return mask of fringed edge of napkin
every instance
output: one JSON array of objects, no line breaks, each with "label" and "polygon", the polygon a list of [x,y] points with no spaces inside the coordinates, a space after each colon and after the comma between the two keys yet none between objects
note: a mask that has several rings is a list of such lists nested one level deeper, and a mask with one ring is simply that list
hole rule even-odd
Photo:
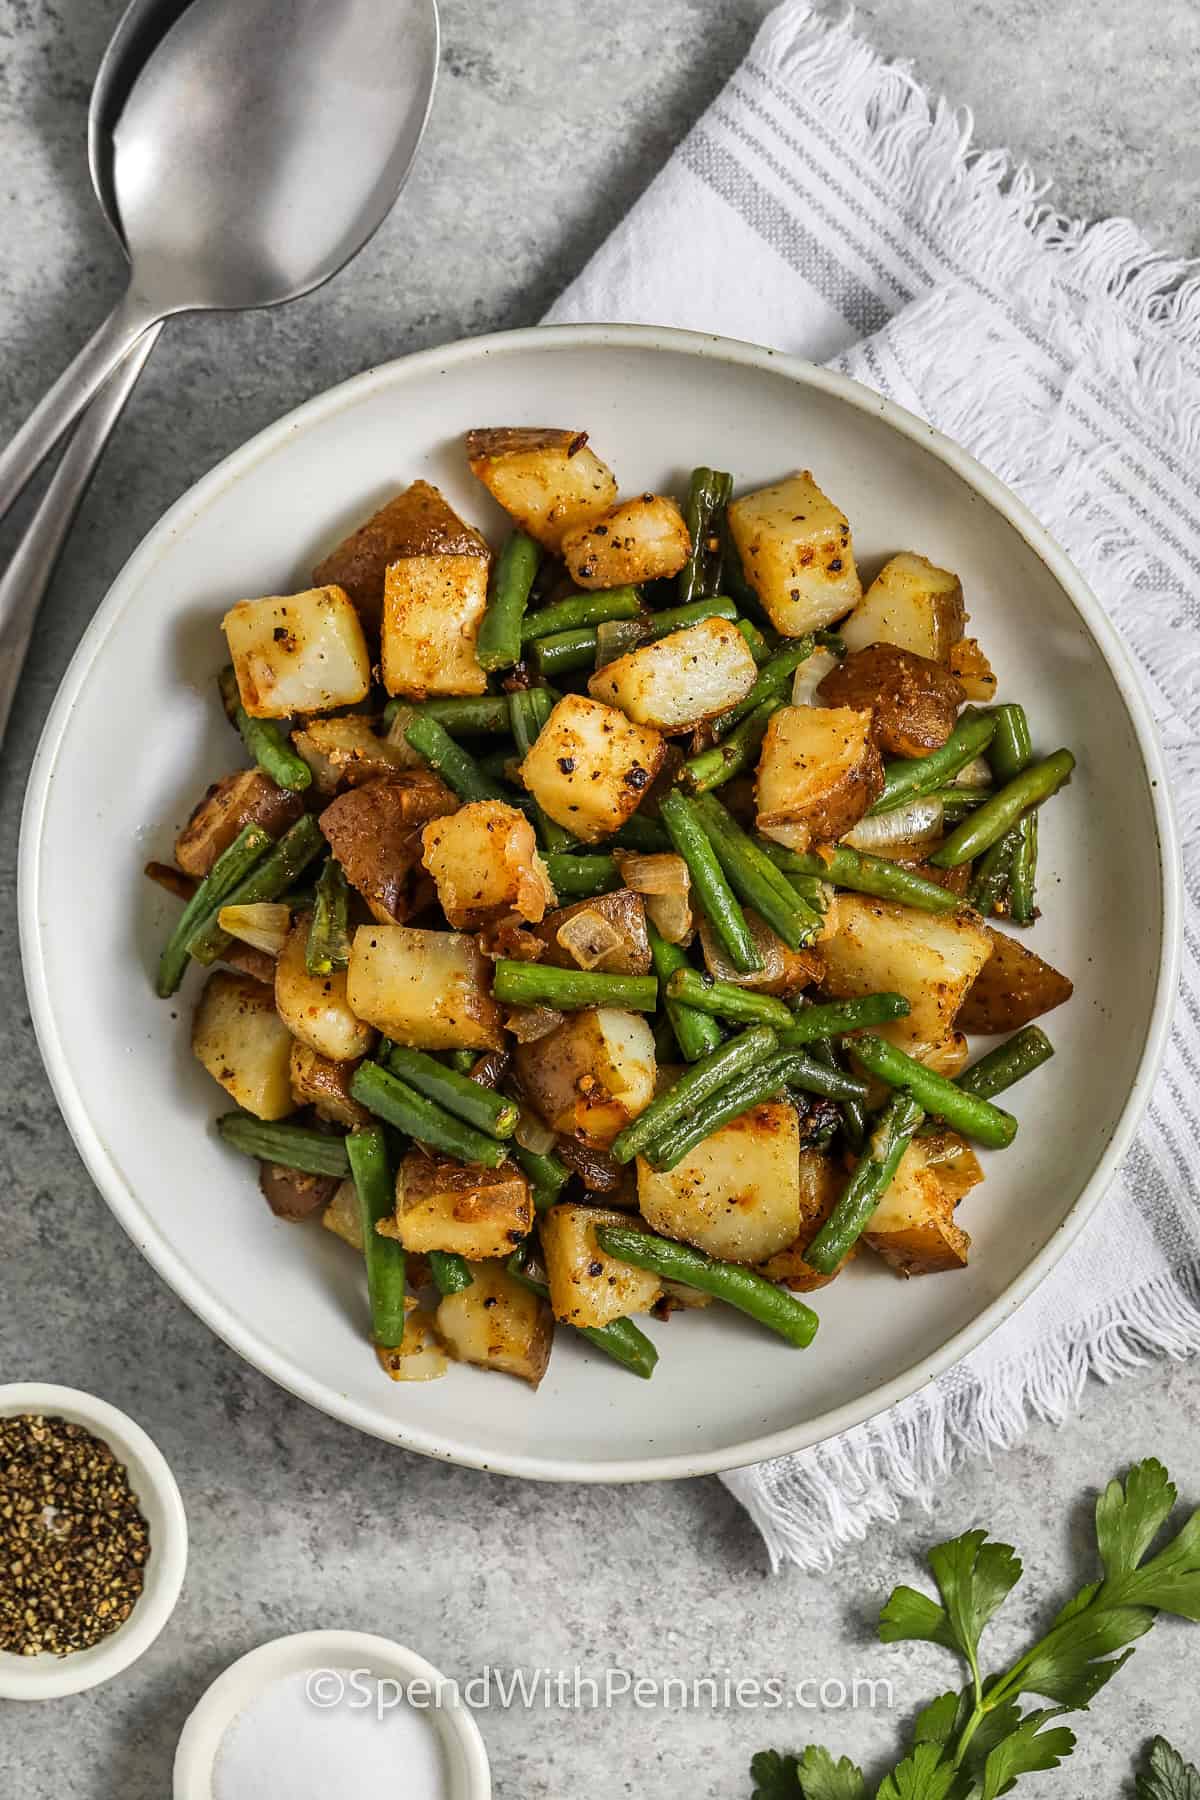
[{"label": "fringed edge of napkin", "polygon": [[1082,1338],[1077,1327],[1050,1338],[978,1381],[964,1369],[898,1410],[805,1453],[725,1474],[721,1479],[749,1513],[765,1540],[773,1572],[787,1561],[810,1573],[830,1569],[837,1551],[865,1538],[879,1524],[897,1521],[906,1502],[932,1512],[938,1490],[967,1458],[986,1458],[1019,1442],[1032,1416],[1059,1425],[1077,1409],[1089,1375],[1108,1382],[1134,1372],[1155,1355],[1181,1360],[1200,1352],[1200,1274],[1193,1270],[1161,1275],[1087,1321]]}]

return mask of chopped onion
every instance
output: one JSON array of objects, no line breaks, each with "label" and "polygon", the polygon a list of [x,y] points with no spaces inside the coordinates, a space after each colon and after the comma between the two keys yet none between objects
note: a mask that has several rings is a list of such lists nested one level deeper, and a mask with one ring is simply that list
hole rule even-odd
[{"label": "chopped onion", "polygon": [[793,680],[791,702],[792,706],[812,706],[818,704],[816,689],[825,676],[839,665],[840,659],[832,650],[818,648],[796,668]]},{"label": "chopped onion", "polygon": [[554,1009],[540,1006],[530,1007],[513,1006],[507,1011],[504,1026],[522,1043],[534,1042],[548,1035],[564,1022],[565,1015]]},{"label": "chopped onion", "polygon": [[228,905],[220,909],[217,920],[219,928],[239,941],[272,956],[279,956],[291,926],[291,910],[286,904],[262,902],[244,905]]},{"label": "chopped onion", "polygon": [[556,1148],[557,1136],[533,1109],[522,1107],[514,1134],[516,1143],[521,1147],[537,1155],[548,1155]]},{"label": "chopped onion", "polygon": [[648,627],[642,620],[630,619],[602,621],[597,628],[597,645],[594,666],[597,670],[637,648],[648,638]]},{"label": "chopped onion", "polygon": [[584,970],[592,970],[614,951],[623,947],[625,938],[602,913],[590,908],[572,914],[556,932],[556,941],[572,958],[577,967]]},{"label": "chopped onion", "polygon": [[981,755],[969,762],[954,778],[950,785],[967,789],[985,788],[991,786],[993,781],[993,773],[985,757]]},{"label": "chopped onion", "polygon": [[932,797],[920,797],[879,815],[865,817],[840,840],[848,846],[857,850],[879,854],[894,846],[926,843],[942,834],[944,810],[942,800]]},{"label": "chopped onion", "polygon": [[694,927],[690,900],[690,878],[686,863],[675,853],[644,854],[616,851],[614,855],[626,887],[644,897],[648,916],[666,942],[679,944],[689,940]]}]

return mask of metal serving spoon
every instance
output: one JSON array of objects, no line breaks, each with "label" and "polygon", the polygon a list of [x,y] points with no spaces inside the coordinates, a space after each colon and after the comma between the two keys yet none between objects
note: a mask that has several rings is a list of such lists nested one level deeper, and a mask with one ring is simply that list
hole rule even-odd
[{"label": "metal serving spoon", "polygon": [[0,517],[98,389],[159,322],[176,312],[266,307],[309,293],[343,267],[383,222],[406,178],[429,116],[438,58],[437,0],[191,0],[134,77],[112,132],[111,178],[98,184],[106,211],[111,203],[131,260],[130,284],[122,301],[51,389],[0,457]]}]

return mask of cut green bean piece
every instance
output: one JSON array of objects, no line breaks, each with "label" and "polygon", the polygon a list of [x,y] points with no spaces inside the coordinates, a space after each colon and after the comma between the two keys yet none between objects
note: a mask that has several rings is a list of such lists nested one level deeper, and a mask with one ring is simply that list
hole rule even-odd
[{"label": "cut green bean piece", "polygon": [[451,737],[445,727],[426,712],[416,716],[405,733],[406,740],[446,782],[459,798],[467,803],[492,799],[512,799],[498,783],[483,773],[475,759]]},{"label": "cut green bean piece", "polygon": [[543,859],[552,884],[559,900],[591,897],[615,890],[622,885],[620,873],[612,857],[606,854],[548,853]]},{"label": "cut green bean piece", "polygon": [[256,763],[278,786],[290,791],[304,791],[313,780],[310,768],[293,748],[282,725],[273,720],[251,718],[243,707],[233,666],[226,666],[218,678],[221,697],[226,715],[238,731],[248,752]]},{"label": "cut green bean piece", "polygon": [[697,794],[706,793],[741,773],[752,764],[764,737],[770,718],[784,703],[783,695],[771,695],[764,700],[735,727],[723,741],[692,757],[684,764],[682,773],[690,790]]},{"label": "cut green bean piece", "polygon": [[432,718],[452,734],[457,733],[485,735],[507,733],[509,729],[508,695],[500,695],[452,696],[427,700],[417,705],[401,698],[390,700],[383,713],[384,723],[391,726],[402,711],[411,715]]},{"label": "cut green bean piece", "polygon": [[725,596],[716,595],[687,605],[664,609],[650,615],[648,621],[651,639],[657,640],[671,633],[689,628],[712,618],[722,618],[733,623],[737,617],[737,610],[733,601]]},{"label": "cut green bean piece", "polygon": [[869,811],[873,815],[889,811],[910,800],[927,794],[951,781],[953,776],[984,751],[990,743],[996,728],[994,716],[969,709],[961,715],[957,725],[943,746],[923,758],[890,760],[884,767],[884,790]]},{"label": "cut green bean piece", "polygon": [[678,970],[690,967],[684,948],[664,939],[648,917],[646,923],[654,973],[658,977],[664,997],[665,1010],[678,1047],[687,1062],[695,1063],[717,1049],[724,1037],[716,1018],[687,1007],[672,998],[667,991],[670,979]]},{"label": "cut green bean piece", "polygon": [[980,859],[975,869],[968,891],[968,899],[983,917],[989,917],[1001,910],[1009,896],[1013,858],[1017,843],[1017,832],[1015,827],[990,847]]},{"label": "cut green bean piece", "polygon": [[804,1253],[805,1262],[822,1274],[833,1275],[865,1230],[895,1174],[901,1158],[924,1118],[923,1110],[911,1094],[896,1094],[877,1115],[871,1134],[841,1196]]},{"label": "cut green bean piece", "polygon": [[622,1130],[611,1146],[611,1154],[618,1162],[627,1163],[649,1142],[691,1111],[693,1107],[723,1086],[734,1076],[766,1059],[775,1047],[775,1034],[770,1028],[756,1027],[744,1032],[689,1068],[670,1089],[658,1096],[642,1114]]},{"label": "cut green bean piece", "polygon": [[701,466],[692,471],[684,513],[691,545],[689,557],[678,577],[678,595],[681,603],[689,603],[719,591],[722,562],[720,528],[725,507],[732,494],[733,480],[729,473]]},{"label": "cut green bean piece", "polygon": [[[522,759],[528,754],[553,710],[553,702],[547,688],[518,689],[509,695],[511,726],[518,753]],[[562,853],[570,849],[576,842],[571,833],[551,818],[534,802],[533,815],[541,844],[547,852]]]},{"label": "cut green bean piece", "polygon": [[724,737],[767,700],[776,699],[781,703],[788,698],[788,690],[795,670],[812,655],[815,645],[811,635],[792,641],[772,654],[761,668],[755,684],[742,701],[713,721],[712,730],[718,738]]},{"label": "cut green bean piece", "polygon": [[[461,1075],[469,1075],[478,1059],[478,1051],[461,1048],[444,1052],[446,1064],[450,1069]],[[388,1050],[389,1054],[392,1047],[389,1043]],[[382,1060],[377,1054],[376,1060]]]},{"label": "cut green bean piece", "polygon": [[935,866],[952,868],[979,856],[1008,831],[1028,808],[1042,804],[1065,784],[1075,766],[1074,755],[1064,748],[1025,769],[961,824],[929,859]]},{"label": "cut green bean piece", "polygon": [[743,1312],[778,1334],[794,1347],[802,1348],[811,1343],[820,1324],[816,1312],[788,1290],[777,1286],[742,1265],[718,1261],[697,1250],[634,1227],[607,1225],[597,1228],[597,1240],[605,1254],[709,1294]]},{"label": "cut green bean piece", "polygon": [[429,1256],[430,1274],[438,1293],[443,1297],[461,1292],[473,1284],[473,1277],[465,1258],[456,1252],[430,1251]]},{"label": "cut green bean piece", "polygon": [[189,960],[189,944],[196,934],[212,922],[229,897],[272,848],[273,840],[261,826],[249,823],[218,858],[185,905],[161,954],[156,976],[156,994],[165,999],[178,989]]},{"label": "cut green bean piece", "polygon": [[546,679],[557,678],[581,670],[594,668],[598,641],[597,628],[592,627],[560,632],[552,636],[538,639],[527,647],[537,671]]},{"label": "cut green bean piece", "polygon": [[564,633],[614,620],[632,620],[641,617],[644,611],[641,595],[636,587],[624,586],[611,589],[580,593],[550,604],[525,617],[521,632],[522,645],[528,646],[538,641]]},{"label": "cut green bean piece", "polygon": [[757,666],[761,668],[769,660],[771,653],[771,645],[766,636],[752,620],[738,618],[735,622],[737,629],[744,638]]},{"label": "cut green bean piece", "polygon": [[536,1152],[514,1143],[512,1154],[531,1185],[535,1210],[540,1214],[555,1204],[561,1191],[570,1179],[571,1171],[553,1152]]},{"label": "cut green bean piece", "polygon": [[760,839],[760,847],[775,865],[791,877],[814,878],[842,888],[898,902],[929,912],[948,912],[957,908],[962,902],[953,892],[886,859],[840,845],[828,847],[821,853],[812,852],[800,853]]},{"label": "cut green bean piece", "polygon": [[388,1123],[431,1148],[464,1163],[496,1168],[504,1161],[507,1146],[494,1138],[474,1129],[375,1062],[366,1060],[357,1067],[351,1081],[351,1092],[354,1099]]},{"label": "cut green bean piece", "polygon": [[[842,1129],[847,1145],[854,1151],[860,1151],[866,1139],[867,1112],[864,1100],[853,1098],[843,1098],[840,1103]],[[844,1065],[833,1042],[828,1039],[820,1039],[809,1043],[808,1052],[811,1057],[828,1069],[842,1073],[846,1072]]]},{"label": "cut green bean piece", "polygon": [[692,1115],[673,1124],[646,1145],[644,1153],[654,1170],[671,1169],[708,1136],[746,1111],[791,1087],[837,1099],[860,1099],[867,1091],[866,1084],[795,1050],[766,1059],[735,1077],[694,1108]]},{"label": "cut green bean piece", "polygon": [[1015,828],[1017,838],[1012,857],[1010,881],[1010,916],[1014,924],[1025,926],[1033,924],[1037,915],[1036,898],[1036,873],[1038,850],[1039,820],[1037,810],[1031,810],[1022,817]]},{"label": "cut green bean piece", "polygon": [[1044,1032],[1036,1025],[1029,1025],[979,1059],[958,1077],[955,1084],[965,1092],[981,1099],[988,1099],[1016,1084],[1053,1056],[1053,1046]]},{"label": "cut green bean piece", "polygon": [[667,851],[672,848],[671,839],[663,824],[644,814],[636,813],[611,837],[612,844],[618,847],[648,853]]},{"label": "cut green bean piece", "polygon": [[306,944],[306,968],[310,975],[325,975],[348,968],[351,944],[348,926],[349,887],[340,864],[329,856],[316,883],[313,909]]},{"label": "cut green bean piece", "polygon": [[908,1015],[910,1011],[909,1001],[899,993],[882,992],[854,999],[806,1006],[793,1011],[788,1027],[779,1032],[780,1047],[792,1048],[876,1026]]},{"label": "cut green bean piece", "polygon": [[[601,1327],[573,1327],[589,1342],[633,1373],[644,1379],[649,1379],[658,1360],[658,1352],[647,1336],[628,1318],[618,1318]],[[527,1241],[506,1260],[506,1269],[515,1279],[544,1299],[549,1299],[548,1283],[529,1269]]]},{"label": "cut green bean piece", "polygon": [[312,1129],[283,1122],[262,1121],[248,1113],[236,1111],[222,1115],[216,1122],[218,1133],[226,1143],[243,1154],[265,1162],[275,1163],[311,1174],[344,1177],[350,1172],[345,1139]]},{"label": "cut green bean piece", "polygon": [[722,868],[717,852],[700,820],[695,803],[688,800],[677,790],[671,790],[660,801],[660,815],[676,851],[687,864],[695,894],[726,954],[739,973],[753,973],[762,968],[762,961],[740,905]]},{"label": "cut green bean piece", "polygon": [[794,951],[813,942],[821,930],[822,916],[789,882],[763,849],[738,825],[714,794],[703,794],[693,802],[696,817],[710,841],[725,876],[743,903],[754,908],[770,928]]},{"label": "cut green bean piece", "polygon": [[1015,702],[996,707],[992,713],[995,723],[995,731],[987,751],[987,760],[998,782],[1004,784],[1010,781],[1026,767],[1032,758],[1032,744],[1030,730],[1024,708]]},{"label": "cut green bean piece", "polygon": [[658,1008],[658,985],[655,978],[561,968],[555,966],[502,958],[495,961],[493,973],[493,994],[495,999],[509,1005],[542,1005],[564,1011],[597,1006],[607,1006],[651,1013]]},{"label": "cut green bean piece", "polygon": [[870,1033],[855,1038],[850,1047],[859,1064],[890,1086],[911,1094],[924,1110],[941,1118],[953,1128],[989,1148],[1005,1148],[1016,1135],[1017,1121],[1008,1113],[964,1089],[954,1082],[925,1066],[891,1044]]},{"label": "cut green bean piece", "polygon": [[689,966],[682,966],[671,976],[666,989],[667,997],[701,1012],[738,1022],[764,1025],[787,1031],[793,1022],[792,1010],[781,1000],[702,973]]},{"label": "cut green bean piece", "polygon": [[390,1072],[467,1124],[494,1137],[507,1138],[512,1136],[519,1119],[519,1108],[515,1102],[419,1050],[393,1044],[388,1051],[386,1065]]},{"label": "cut green bean piece", "polygon": [[393,1215],[395,1208],[395,1184],[390,1166],[385,1135],[379,1126],[366,1126],[354,1131],[344,1142],[358,1199],[369,1297],[372,1339],[382,1348],[398,1348],[403,1340],[406,1316],[406,1255],[403,1246],[393,1238],[380,1236],[375,1227],[380,1221]]},{"label": "cut green bean piece", "polygon": [[[294,887],[301,873],[327,845],[314,816],[305,813],[261,859],[257,860],[243,880],[224,897],[221,905],[242,906],[275,900]],[[187,944],[188,955],[206,966],[220,958],[232,941],[230,935],[221,929],[214,914],[195,928]]]},{"label": "cut green bean piece", "polygon": [[514,531],[504,545],[491,570],[487,606],[476,641],[476,658],[488,672],[510,668],[521,658],[522,626],[531,588],[541,560],[541,547],[524,532]]}]

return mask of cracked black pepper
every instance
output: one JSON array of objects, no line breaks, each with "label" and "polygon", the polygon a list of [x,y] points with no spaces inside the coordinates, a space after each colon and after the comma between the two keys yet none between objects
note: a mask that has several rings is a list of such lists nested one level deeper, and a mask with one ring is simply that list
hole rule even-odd
[{"label": "cracked black pepper", "polygon": [[108,1446],[80,1425],[55,1417],[20,1415],[0,1419],[0,1649],[27,1656],[47,1652],[62,1656],[92,1646],[125,1622],[142,1591],[145,1565],[150,1550],[149,1531],[125,1469]]}]

